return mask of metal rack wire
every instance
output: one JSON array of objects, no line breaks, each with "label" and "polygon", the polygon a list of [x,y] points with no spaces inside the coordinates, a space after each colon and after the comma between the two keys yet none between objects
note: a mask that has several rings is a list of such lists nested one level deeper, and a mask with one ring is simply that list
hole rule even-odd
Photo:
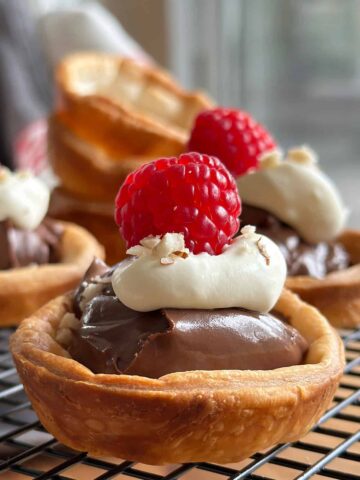
[{"label": "metal rack wire", "polygon": [[40,480],[92,480],[125,479],[131,477],[143,480],[174,480],[181,477],[185,480],[221,480],[225,477],[231,480],[303,480],[311,478],[315,480],[333,479],[346,480],[360,480],[360,330],[348,332],[340,332],[345,343],[347,364],[338,390],[331,407],[313,430],[298,442],[277,446],[267,451],[256,454],[252,457],[238,464],[222,465],[203,463],[157,467],[111,458],[97,458],[73,451],[57,442],[55,438],[43,429],[31,407],[17,376],[8,348],[8,339],[12,329],[0,330],[0,480],[24,480],[29,478]]}]

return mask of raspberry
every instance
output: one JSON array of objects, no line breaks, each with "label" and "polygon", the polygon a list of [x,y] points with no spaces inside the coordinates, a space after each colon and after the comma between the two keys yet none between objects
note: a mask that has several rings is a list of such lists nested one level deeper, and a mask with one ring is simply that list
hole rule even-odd
[{"label": "raspberry", "polygon": [[142,166],[137,170],[129,174],[119,191],[115,201],[115,220],[128,247],[136,245],[145,237],[151,235],[162,235],[166,233],[183,233],[186,246],[194,253],[207,252],[211,254],[219,254],[239,228],[239,216],[241,212],[241,202],[234,179],[225,167],[217,158],[197,153],[186,153],[177,157],[161,158]]},{"label": "raspberry", "polygon": [[260,124],[255,121],[248,113],[235,109],[215,108],[215,109],[204,111],[197,116],[191,135],[189,143],[189,151],[196,151],[218,157],[225,165],[235,177],[244,174],[250,169],[256,169],[258,166],[259,158],[263,152],[272,150],[276,148],[276,144],[268,131]]}]

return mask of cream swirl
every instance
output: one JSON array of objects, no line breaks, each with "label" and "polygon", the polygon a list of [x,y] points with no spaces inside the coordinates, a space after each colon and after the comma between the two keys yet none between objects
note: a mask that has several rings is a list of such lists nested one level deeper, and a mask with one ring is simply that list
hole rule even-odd
[{"label": "cream swirl", "polygon": [[307,242],[314,243],[332,240],[340,233],[346,223],[347,211],[336,188],[329,178],[317,167],[317,160],[315,154],[307,146],[289,150],[287,157],[283,159],[279,151],[272,152],[263,157],[258,171],[239,177],[237,181],[240,196],[245,203],[268,211],[287,224],[294,228]]},{"label": "cream swirl", "polygon": [[30,173],[26,171],[19,171],[14,173],[4,167],[0,167],[0,221],[8,219],[12,221],[15,226],[21,229],[25,229],[32,230],[37,228],[47,213],[50,195],[49,190],[45,184]]},{"label": "cream swirl", "polygon": [[150,311],[162,308],[209,309],[238,307],[261,312],[268,312],[278,300],[286,278],[286,263],[278,247],[267,237],[256,234],[254,227],[246,226],[241,230],[241,234],[219,255],[210,255],[206,253],[192,254],[184,246],[184,237],[180,234],[166,234],[162,239],[155,237],[144,239],[140,245],[128,250],[129,254],[138,256],[133,262],[122,262],[114,272],[112,278],[113,289],[118,299],[128,307],[138,311]]}]

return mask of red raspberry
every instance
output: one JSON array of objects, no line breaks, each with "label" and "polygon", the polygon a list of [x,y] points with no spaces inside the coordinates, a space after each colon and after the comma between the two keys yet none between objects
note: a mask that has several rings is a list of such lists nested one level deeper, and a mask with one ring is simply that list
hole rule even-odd
[{"label": "red raspberry", "polygon": [[262,153],[275,149],[277,145],[267,130],[260,124],[255,121],[248,113],[235,109],[215,108],[215,109],[204,111],[197,116],[191,135],[189,143],[189,151],[196,151],[218,157],[225,165],[235,177],[244,174],[250,169],[254,169],[258,167],[259,158]]},{"label": "red raspberry", "polygon": [[162,235],[166,233],[184,233],[186,246],[194,253],[207,252],[211,254],[219,254],[239,228],[239,216],[241,212],[241,202],[234,179],[225,167],[217,158],[197,153],[186,153],[177,157],[161,158],[145,165],[128,175],[115,200],[115,220],[128,247],[136,245],[145,237],[151,235]]}]

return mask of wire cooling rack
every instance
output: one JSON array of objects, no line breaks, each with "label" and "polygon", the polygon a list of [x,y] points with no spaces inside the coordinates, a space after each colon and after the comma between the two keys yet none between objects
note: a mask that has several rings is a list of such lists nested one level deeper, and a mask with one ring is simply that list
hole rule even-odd
[{"label": "wire cooling rack", "polygon": [[340,385],[330,409],[322,418],[316,427],[300,441],[291,444],[279,445],[269,450],[257,454],[241,463],[224,465],[201,463],[157,467],[111,458],[98,458],[71,450],[57,442],[55,438],[43,429],[30,405],[17,376],[8,348],[8,341],[11,329],[0,330],[0,480],[24,480],[29,478],[40,480],[95,480],[120,479],[127,480],[131,477],[144,480],[213,480],[290,480],[321,479],[360,480],[360,330],[354,331],[340,332],[345,343],[347,364]]}]

